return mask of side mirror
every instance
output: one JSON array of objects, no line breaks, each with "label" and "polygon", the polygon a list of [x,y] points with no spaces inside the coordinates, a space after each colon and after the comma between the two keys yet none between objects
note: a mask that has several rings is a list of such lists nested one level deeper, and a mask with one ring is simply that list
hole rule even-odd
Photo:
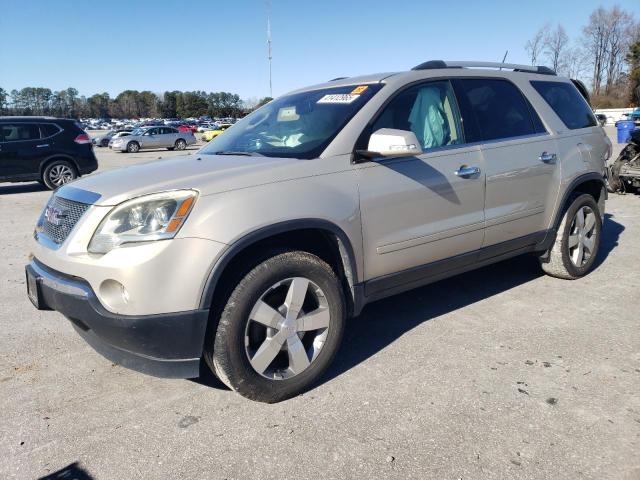
[{"label": "side mirror", "polygon": [[359,150],[355,153],[360,157],[366,159],[371,159],[377,157],[405,157],[418,155],[422,153],[422,149],[418,140],[414,132],[410,131],[395,129],[384,128],[378,130],[371,135],[368,145],[368,149],[365,151]]}]

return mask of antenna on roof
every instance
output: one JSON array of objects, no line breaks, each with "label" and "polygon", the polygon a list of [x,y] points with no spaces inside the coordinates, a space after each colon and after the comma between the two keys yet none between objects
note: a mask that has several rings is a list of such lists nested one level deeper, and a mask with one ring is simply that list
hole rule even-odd
[{"label": "antenna on roof", "polygon": [[[501,63],[505,63],[505,61],[507,57],[508,53],[508,49],[505,53]],[[501,67],[500,70],[502,69]]]},{"label": "antenna on roof", "polygon": [[269,71],[269,96],[273,99],[272,86],[272,49],[271,26],[270,20],[271,14],[271,0],[266,0],[267,8],[267,39],[268,49]]}]

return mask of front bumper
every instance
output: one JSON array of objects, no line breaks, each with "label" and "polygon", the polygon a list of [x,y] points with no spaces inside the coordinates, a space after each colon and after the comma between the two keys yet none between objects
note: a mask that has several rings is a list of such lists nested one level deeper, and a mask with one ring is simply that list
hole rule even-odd
[{"label": "front bumper", "polygon": [[208,310],[197,310],[155,315],[122,315],[107,311],[100,303],[89,283],[80,278],[69,276],[51,269],[34,258],[26,267],[27,285],[35,286],[37,299],[34,303],[40,310],[55,310],[69,319],[78,333],[99,353],[110,360],[125,367],[158,377],[175,378],[194,378],[198,376],[209,312]]}]

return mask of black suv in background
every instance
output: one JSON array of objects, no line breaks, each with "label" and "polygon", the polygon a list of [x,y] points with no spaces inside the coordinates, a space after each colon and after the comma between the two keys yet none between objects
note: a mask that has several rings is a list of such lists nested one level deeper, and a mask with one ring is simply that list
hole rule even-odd
[{"label": "black suv in background", "polygon": [[76,120],[47,117],[0,117],[0,182],[38,181],[52,190],[81,176],[95,171],[98,167],[97,159],[94,154],[91,139]]}]

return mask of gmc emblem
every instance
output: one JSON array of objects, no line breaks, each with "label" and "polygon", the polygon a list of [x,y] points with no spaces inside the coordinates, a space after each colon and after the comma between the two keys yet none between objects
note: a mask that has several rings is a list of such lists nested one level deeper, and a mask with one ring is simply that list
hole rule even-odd
[{"label": "gmc emblem", "polygon": [[45,220],[49,223],[56,226],[61,226],[64,220],[67,216],[67,212],[56,208],[51,206],[46,206],[44,214]]}]

